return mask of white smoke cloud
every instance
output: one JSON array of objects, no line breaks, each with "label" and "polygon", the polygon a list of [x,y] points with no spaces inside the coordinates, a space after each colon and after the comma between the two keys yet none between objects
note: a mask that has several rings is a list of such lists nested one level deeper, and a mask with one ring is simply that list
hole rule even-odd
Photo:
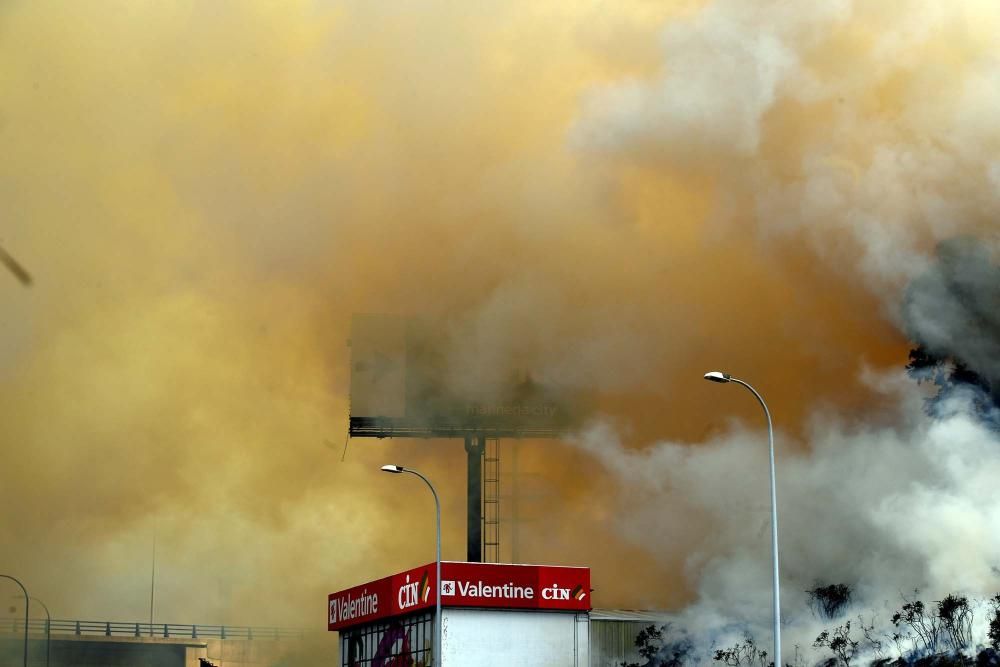
[{"label": "white smoke cloud", "polygon": [[[591,91],[571,137],[584,152],[637,164],[656,174],[704,175],[713,185],[715,222],[724,228],[753,223],[764,238],[803,239],[844,284],[861,284],[883,301],[886,317],[933,353],[965,362],[988,381],[995,379],[994,246],[1000,128],[986,119],[997,106],[1000,52],[993,37],[1000,28],[1000,5],[979,0],[948,3],[845,0],[825,3],[716,0],[662,30],[663,60],[655,76],[620,81]],[[890,616],[916,588],[928,605],[952,592],[982,599],[1000,591],[1000,506],[992,489],[1000,466],[1000,437],[982,417],[991,400],[970,386],[941,396],[929,417],[921,389],[909,378],[870,375],[866,380],[892,407],[874,419],[816,411],[801,444],[778,431],[778,485],[786,662],[797,644],[809,651],[819,631],[835,624],[812,615],[805,591],[820,583],[845,583],[854,589],[853,619],[858,634],[858,613],[877,616],[875,634],[890,644]],[[608,424],[596,424],[580,437],[580,445],[618,478],[617,515],[622,536],[657,553],[684,556],[697,599],[675,618],[699,636],[698,647],[733,645],[748,628],[765,648],[770,634],[770,562],[766,438],[742,424],[705,443],[662,442],[637,450]],[[934,257],[938,243],[956,236],[965,236],[968,252]]]},{"label": "white smoke cloud", "polygon": [[[1000,591],[1000,501],[994,491],[1000,468],[1000,434],[985,427],[972,406],[973,395],[953,395],[938,419],[927,416],[922,392],[906,377],[870,375],[867,380],[896,401],[896,413],[873,421],[856,421],[849,415],[818,415],[807,432],[808,451],[802,452],[780,428],[780,412],[777,416],[777,482],[785,661],[790,662],[794,645],[810,648],[819,631],[837,623],[819,620],[810,610],[806,591],[818,584],[845,583],[854,589],[854,601],[845,619],[875,612],[878,633],[891,634],[890,616],[916,588],[928,606],[952,592],[982,600]],[[737,425],[719,437],[694,447],[687,443],[661,442],[639,450],[628,449],[608,424],[596,424],[579,437],[579,445],[618,478],[615,515],[623,536],[661,554],[685,550],[689,577],[696,585],[697,599],[674,619],[697,636],[700,650],[734,644],[748,629],[765,649],[770,639],[771,563],[766,432]]]},{"label": "white smoke cloud", "polygon": [[840,0],[820,5],[805,12],[784,2],[745,3],[728,1],[711,3],[686,21],[671,22],[663,34],[664,66],[660,76],[652,82],[632,81],[612,85],[590,98],[590,120],[578,128],[579,140],[596,148],[614,151],[625,149],[648,153],[651,147],[673,162],[704,164],[706,159],[721,162],[757,153],[763,132],[762,118],[802,72],[801,52],[815,45],[816,39],[845,18],[850,3]]},{"label": "white smoke cloud", "polygon": [[[659,73],[651,78],[620,81],[592,91],[571,136],[584,150],[684,172],[702,172],[716,179],[719,200],[746,203],[721,209],[734,219],[751,209],[761,229],[804,233],[819,254],[850,272],[859,271],[895,308],[898,286],[920,272],[932,243],[959,233],[981,233],[998,205],[996,180],[1000,128],[987,119],[997,104],[1000,51],[988,36],[1000,29],[1000,9],[996,3],[970,0],[949,3],[840,0],[822,3],[716,0],[685,19],[672,21],[663,31],[663,58]],[[835,242],[837,232],[854,240],[849,244]]]}]

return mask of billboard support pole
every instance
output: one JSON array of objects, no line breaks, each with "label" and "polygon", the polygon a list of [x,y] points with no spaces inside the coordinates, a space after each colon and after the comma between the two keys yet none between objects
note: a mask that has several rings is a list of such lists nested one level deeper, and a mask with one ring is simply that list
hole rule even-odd
[{"label": "billboard support pole", "polygon": [[467,490],[467,562],[482,562],[482,463],[485,439],[481,436],[466,436],[464,440],[468,463]]}]

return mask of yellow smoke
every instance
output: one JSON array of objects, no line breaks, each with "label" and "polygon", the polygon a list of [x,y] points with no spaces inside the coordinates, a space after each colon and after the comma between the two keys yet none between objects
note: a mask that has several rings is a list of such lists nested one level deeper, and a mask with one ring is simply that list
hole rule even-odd
[{"label": "yellow smoke", "polygon": [[[883,309],[899,272],[875,273],[868,229],[839,218],[898,178],[879,172],[873,149],[887,131],[894,147],[925,145],[918,133],[955,120],[921,115],[912,96],[950,82],[993,48],[969,7],[969,38],[961,48],[937,33],[883,54],[871,46],[895,12],[848,12],[805,33],[798,55],[814,74],[796,98],[779,85],[759,117],[715,139],[658,133],[673,118],[620,108],[616,86],[639,86],[641,107],[675,64],[661,51],[664,27],[697,30],[703,3],[430,3],[6,3],[0,11],[0,240],[33,274],[35,289],[0,280],[0,414],[4,435],[0,485],[0,571],[20,575],[59,617],[145,618],[153,535],[158,544],[158,618],[175,622],[319,624],[326,592],[431,559],[433,514],[422,489],[376,472],[380,463],[413,464],[438,481],[444,496],[447,559],[464,556],[464,453],[459,442],[354,441],[340,463],[346,429],[349,321],[354,312],[392,312],[436,318],[470,347],[454,351],[457,360],[476,360],[473,378],[524,366],[600,394],[602,412],[630,428],[636,447],[657,438],[698,440],[729,416],[758,419],[753,404],[700,382],[700,373],[718,367],[745,375],[766,391],[783,428],[794,434],[817,402],[864,410],[871,396],[854,380],[860,365],[895,366],[905,361],[906,344]],[[523,559],[595,565],[600,604],[639,604],[655,582],[668,588],[659,604],[683,600],[682,553],[650,554],[618,538],[605,501],[608,481],[592,461],[575,461],[546,479],[548,510],[523,529]],[[572,455],[563,444],[534,442],[522,446],[523,465],[540,472]],[[979,194],[984,184],[957,186],[937,173],[918,172],[941,196]],[[890,231],[912,211],[902,192],[876,208]],[[648,575],[642,582],[612,580],[610,575],[626,559]],[[936,231],[916,230],[914,248],[926,247]],[[974,230],[983,216],[951,223]]]}]

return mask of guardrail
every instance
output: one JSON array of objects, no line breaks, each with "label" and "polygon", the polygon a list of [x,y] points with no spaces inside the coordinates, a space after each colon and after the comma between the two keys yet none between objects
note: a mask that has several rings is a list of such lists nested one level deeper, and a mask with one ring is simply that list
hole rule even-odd
[{"label": "guardrail", "polygon": [[[300,639],[311,633],[305,630],[288,628],[215,625],[200,625],[157,623],[71,620],[52,619],[50,628],[46,619],[28,619],[28,632],[44,634],[48,631],[53,635],[121,636],[167,638],[214,639],[240,639],[244,640],[265,639],[273,640],[286,639]],[[24,632],[24,619],[0,619],[0,633],[8,633],[19,634]]]}]

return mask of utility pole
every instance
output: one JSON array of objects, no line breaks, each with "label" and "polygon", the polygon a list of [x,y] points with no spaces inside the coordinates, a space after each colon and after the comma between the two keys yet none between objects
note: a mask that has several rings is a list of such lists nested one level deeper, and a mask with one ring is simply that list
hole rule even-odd
[{"label": "utility pole", "polygon": [[151,581],[150,596],[149,636],[153,637],[154,607],[155,585],[156,561],[156,535],[154,534],[152,553]]}]

